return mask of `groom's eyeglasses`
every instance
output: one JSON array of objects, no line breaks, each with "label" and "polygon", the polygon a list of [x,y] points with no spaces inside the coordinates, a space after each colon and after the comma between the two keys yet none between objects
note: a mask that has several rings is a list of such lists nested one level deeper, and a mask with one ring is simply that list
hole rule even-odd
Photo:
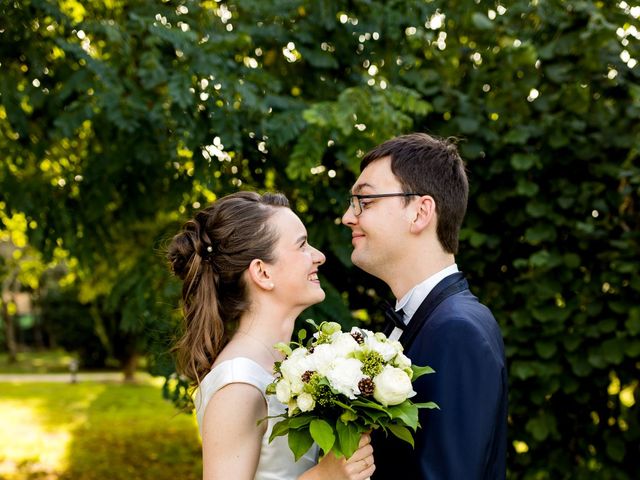
[{"label": "groom's eyeglasses", "polygon": [[387,193],[385,194],[353,195],[349,196],[349,202],[350,206],[353,210],[355,217],[359,216],[363,210],[363,199],[370,199],[392,197],[400,197],[419,196],[423,196],[423,194],[415,193]]}]

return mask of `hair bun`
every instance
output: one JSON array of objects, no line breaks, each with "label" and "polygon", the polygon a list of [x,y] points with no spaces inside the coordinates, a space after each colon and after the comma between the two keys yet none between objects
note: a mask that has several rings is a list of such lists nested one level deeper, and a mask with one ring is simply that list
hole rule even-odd
[{"label": "hair bun", "polygon": [[190,238],[190,232],[183,231],[174,237],[168,249],[167,258],[170,264],[171,271],[178,277],[183,280],[188,273],[190,262],[195,252],[194,246]]}]

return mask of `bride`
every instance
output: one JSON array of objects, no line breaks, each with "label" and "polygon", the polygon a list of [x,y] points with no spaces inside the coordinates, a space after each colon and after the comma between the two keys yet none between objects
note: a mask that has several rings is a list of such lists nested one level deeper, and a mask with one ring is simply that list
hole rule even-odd
[{"label": "bride", "polygon": [[296,463],[288,446],[286,437],[278,437],[270,444],[269,437],[276,419],[258,423],[263,418],[284,413],[284,407],[273,395],[265,396],[265,387],[273,381],[274,363],[283,359],[272,346],[279,342],[290,342],[296,317],[308,306],[322,301],[325,296],[318,279],[318,267],[326,261],[324,255],[308,243],[306,229],[298,217],[290,210],[288,200],[281,194],[259,194],[252,192],[239,192],[220,199],[194,216],[170,242],[168,256],[172,270],[183,282],[182,303],[185,323],[184,334],[174,347],[179,372],[189,378],[198,388],[194,401],[202,440],[204,480],[225,479],[293,480],[334,479],[363,480],[371,476],[375,468],[369,435],[362,435],[359,448],[349,460],[327,454],[318,462],[318,449],[315,445]]}]

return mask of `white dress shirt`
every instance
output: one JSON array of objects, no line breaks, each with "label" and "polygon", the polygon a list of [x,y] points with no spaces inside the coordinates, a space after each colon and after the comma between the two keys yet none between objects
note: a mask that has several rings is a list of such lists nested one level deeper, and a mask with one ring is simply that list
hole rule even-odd
[{"label": "white dress shirt", "polygon": [[[455,263],[438,272],[416,285],[399,300],[396,301],[395,308],[396,312],[402,308],[403,314],[402,320],[407,326],[416,311],[432,290],[441,280],[459,271]],[[402,329],[395,327],[389,336],[390,341],[399,339],[403,331]]]}]

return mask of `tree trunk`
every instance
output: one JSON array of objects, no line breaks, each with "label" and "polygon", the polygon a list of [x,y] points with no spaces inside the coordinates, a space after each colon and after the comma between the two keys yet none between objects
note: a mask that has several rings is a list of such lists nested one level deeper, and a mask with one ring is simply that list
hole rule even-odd
[{"label": "tree trunk", "polygon": [[37,350],[43,350],[45,347],[44,335],[42,326],[38,318],[33,326],[34,343]]},{"label": "tree trunk", "polygon": [[135,352],[130,353],[122,362],[123,371],[124,377],[124,381],[130,383],[135,382],[135,373],[137,368],[138,358],[138,354]]},{"label": "tree trunk", "polygon": [[8,352],[8,362],[12,364],[17,362],[17,345],[15,335],[15,328],[14,317],[10,314],[8,309],[8,305],[6,301],[1,302],[2,307],[1,309],[3,322],[4,320],[5,328],[6,344]]}]

